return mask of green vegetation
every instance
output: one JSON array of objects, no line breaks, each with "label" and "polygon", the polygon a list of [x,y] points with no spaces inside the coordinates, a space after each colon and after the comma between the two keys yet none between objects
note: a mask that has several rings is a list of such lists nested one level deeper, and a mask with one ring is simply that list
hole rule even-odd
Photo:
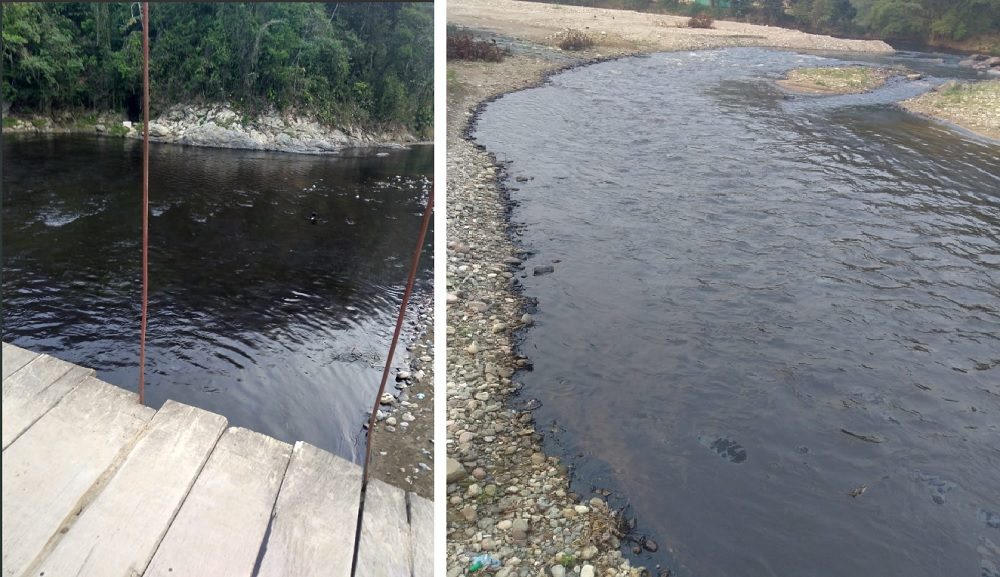
[{"label": "green vegetation", "polygon": [[[154,113],[176,103],[203,103],[227,101],[249,115],[268,108],[304,110],[331,124],[355,124],[373,127],[402,126],[419,133],[429,133],[433,116],[433,6],[427,3],[244,3],[156,3],[151,6],[150,45],[151,109]],[[71,109],[126,111],[134,118],[139,114],[142,86],[141,25],[129,3],[5,3],[3,10],[3,99],[13,113],[26,114]]]},{"label": "green vegetation", "polygon": [[789,89],[811,92],[832,93],[858,93],[868,91],[883,85],[892,73],[890,70],[864,66],[847,66],[843,67],[813,67],[790,70],[786,78],[778,82]]},{"label": "green vegetation", "polygon": [[992,51],[1000,54],[1000,0],[669,0],[544,0],[558,3],[694,16],[700,13],[708,13],[715,17],[791,27],[819,33],[863,37]]},{"label": "green vegetation", "polygon": [[1000,80],[987,80],[968,83],[950,82],[932,91],[902,103],[905,108],[919,113],[953,122],[965,128],[1000,141],[1000,101]]},{"label": "green vegetation", "polygon": [[1000,80],[967,83],[949,82],[936,91],[928,93],[921,97],[932,107],[939,109],[966,108],[981,109],[986,106],[995,106],[1000,100]]}]

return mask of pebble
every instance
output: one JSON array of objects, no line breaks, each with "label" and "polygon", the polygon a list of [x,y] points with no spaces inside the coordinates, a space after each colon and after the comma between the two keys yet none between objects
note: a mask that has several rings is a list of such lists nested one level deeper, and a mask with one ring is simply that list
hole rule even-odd
[{"label": "pebble", "polygon": [[447,458],[446,477],[447,483],[454,483],[461,480],[467,475],[464,467],[458,460],[451,458]]}]

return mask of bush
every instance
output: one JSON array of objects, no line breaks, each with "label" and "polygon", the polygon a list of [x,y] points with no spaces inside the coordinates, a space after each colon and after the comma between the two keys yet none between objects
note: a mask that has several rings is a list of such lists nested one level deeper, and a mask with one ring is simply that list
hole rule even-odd
[{"label": "bush", "polygon": [[559,42],[559,47],[564,50],[583,50],[593,47],[596,43],[594,39],[588,35],[578,30],[569,30],[564,38]]},{"label": "bush", "polygon": [[458,33],[447,37],[447,60],[473,60],[495,62],[500,62],[511,53],[509,48],[497,45],[495,41],[475,40],[470,33]]},{"label": "bush", "polygon": [[706,12],[702,12],[690,18],[688,22],[688,27],[693,28],[712,28],[713,26],[714,18]]}]

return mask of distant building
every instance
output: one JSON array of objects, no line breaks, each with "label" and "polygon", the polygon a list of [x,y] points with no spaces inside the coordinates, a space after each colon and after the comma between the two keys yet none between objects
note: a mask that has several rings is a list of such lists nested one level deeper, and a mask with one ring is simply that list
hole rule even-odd
[{"label": "distant building", "polygon": [[694,4],[712,7],[725,8],[731,8],[730,0],[694,0]]}]

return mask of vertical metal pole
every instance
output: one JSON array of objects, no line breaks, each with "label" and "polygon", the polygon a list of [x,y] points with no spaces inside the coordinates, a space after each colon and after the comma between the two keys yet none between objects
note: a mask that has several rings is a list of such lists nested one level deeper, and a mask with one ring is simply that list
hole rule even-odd
[{"label": "vertical metal pole", "polygon": [[138,391],[140,404],[144,404],[144,383],[145,349],[147,318],[148,280],[148,186],[149,158],[149,15],[148,2],[142,2],[142,11],[143,57],[144,61],[143,80],[143,105],[144,127],[142,183],[143,188],[142,217],[142,304],[140,338],[139,387]]}]

